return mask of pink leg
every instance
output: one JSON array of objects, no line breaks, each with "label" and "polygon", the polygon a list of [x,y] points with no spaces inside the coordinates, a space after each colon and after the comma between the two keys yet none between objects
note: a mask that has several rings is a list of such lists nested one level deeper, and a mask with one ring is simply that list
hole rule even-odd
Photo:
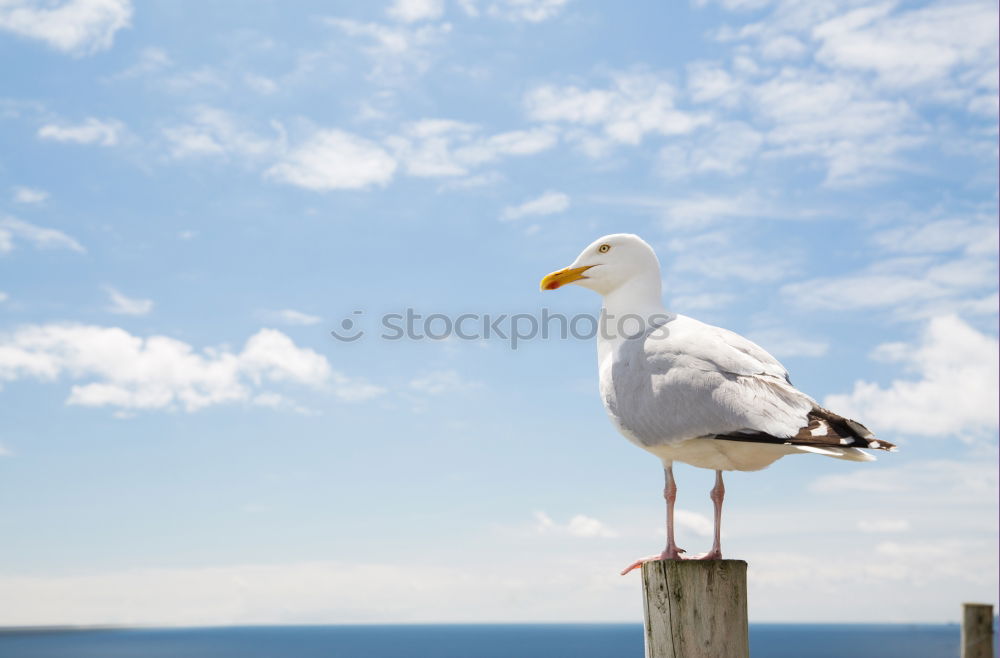
[{"label": "pink leg", "polygon": [[674,536],[674,506],[677,490],[672,471],[672,464],[665,466],[665,487],[663,491],[663,495],[666,502],[667,518],[666,530],[667,538],[667,545],[662,553],[637,560],[620,573],[624,575],[646,562],[657,560],[676,559],[683,559],[680,554],[685,551],[676,547]]},{"label": "pink leg", "polygon": [[714,505],[714,537],[712,549],[704,555],[697,559],[708,559],[715,560],[722,559],[721,546],[721,520],[722,504],[724,499],[725,489],[722,476],[722,471],[717,470],[715,485],[711,491],[710,496]]}]

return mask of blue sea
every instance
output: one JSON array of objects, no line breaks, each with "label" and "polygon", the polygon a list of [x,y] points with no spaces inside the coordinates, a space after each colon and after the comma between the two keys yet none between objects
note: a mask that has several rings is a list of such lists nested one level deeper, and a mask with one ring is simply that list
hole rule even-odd
[{"label": "blue sea", "polygon": [[[643,637],[641,624],[505,624],[497,625],[274,626],[162,629],[24,630],[0,631],[0,658],[464,658],[597,658],[642,657]],[[751,655],[755,658],[933,658],[959,656],[959,625],[841,625],[755,624],[750,626]]]}]

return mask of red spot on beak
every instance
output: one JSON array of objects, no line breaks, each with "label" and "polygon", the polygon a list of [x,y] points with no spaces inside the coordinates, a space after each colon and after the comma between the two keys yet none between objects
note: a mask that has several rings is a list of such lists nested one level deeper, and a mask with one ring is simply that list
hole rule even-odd
[{"label": "red spot on beak", "polygon": [[559,282],[557,281],[553,281],[546,285],[546,290],[553,290],[557,289],[563,285]]}]

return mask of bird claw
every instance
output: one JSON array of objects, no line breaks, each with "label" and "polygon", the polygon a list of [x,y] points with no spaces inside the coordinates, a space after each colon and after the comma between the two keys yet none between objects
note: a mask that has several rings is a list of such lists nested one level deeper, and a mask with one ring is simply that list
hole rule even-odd
[{"label": "bird claw", "polygon": [[721,560],[722,558],[721,550],[711,550],[703,555],[693,556],[686,559],[699,560]]},{"label": "bird claw", "polygon": [[630,565],[620,572],[620,575],[624,575],[648,562],[664,560],[678,560],[687,559],[680,554],[685,553],[684,549],[674,547],[674,550],[666,550],[660,554],[641,558]]}]

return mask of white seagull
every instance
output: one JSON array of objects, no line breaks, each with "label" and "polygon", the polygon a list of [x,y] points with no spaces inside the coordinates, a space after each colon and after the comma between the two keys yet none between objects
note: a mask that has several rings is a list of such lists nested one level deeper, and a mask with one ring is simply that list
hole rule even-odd
[{"label": "white seagull", "polygon": [[664,465],[668,544],[662,553],[637,560],[623,571],[622,575],[651,560],[682,559],[674,540],[673,508],[677,493],[671,466],[676,461],[716,471],[715,485],[710,495],[714,505],[714,538],[711,550],[698,559],[721,559],[720,528],[724,490],[722,471],[757,471],[790,454],[809,453],[853,461],[874,461],[874,457],[858,448],[895,450],[893,444],[879,440],[862,424],[832,413],[792,386],[785,367],[764,349],[738,334],[667,310],[661,300],[661,266],[651,246],[634,234],[614,234],[600,238],[587,247],[570,266],[543,277],[540,288],[551,291],[571,282],[595,291],[604,297],[597,347],[601,399],[613,424],[629,441],[659,457]]}]

